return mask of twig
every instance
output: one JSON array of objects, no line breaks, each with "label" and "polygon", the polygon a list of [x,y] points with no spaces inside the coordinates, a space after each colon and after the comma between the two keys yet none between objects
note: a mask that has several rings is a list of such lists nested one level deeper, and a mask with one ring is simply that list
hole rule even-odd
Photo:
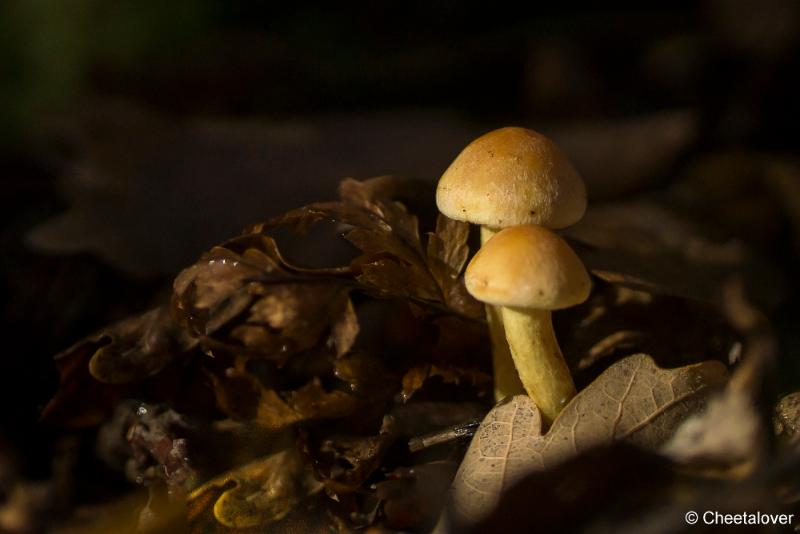
[{"label": "twig", "polygon": [[409,449],[413,452],[417,452],[426,448],[460,439],[472,437],[481,423],[481,419],[476,418],[463,423],[458,424],[439,431],[422,436],[413,438],[409,440]]}]

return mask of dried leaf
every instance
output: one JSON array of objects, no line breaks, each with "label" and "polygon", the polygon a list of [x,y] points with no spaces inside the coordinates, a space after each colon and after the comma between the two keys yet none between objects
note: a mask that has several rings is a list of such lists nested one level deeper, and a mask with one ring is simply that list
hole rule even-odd
[{"label": "dried leaf", "polygon": [[[278,267],[283,260],[277,252],[271,239],[259,235],[260,239],[243,238],[244,253],[240,254],[228,248],[217,247],[193,266],[183,271],[175,280],[173,306],[184,323],[211,349],[224,348],[233,353],[242,353],[283,361],[295,354],[323,344],[327,341],[326,333],[332,335],[336,353],[343,354],[352,347],[358,332],[358,326],[349,297],[349,288],[336,278],[312,283],[299,273],[290,273],[285,265]],[[236,248],[240,243],[234,240],[225,246]]]},{"label": "dried leaf", "polygon": [[429,238],[428,248],[424,247],[420,238],[417,218],[408,212],[403,205],[387,198],[385,193],[393,186],[390,178],[382,177],[360,182],[350,179],[343,181],[340,187],[341,202],[317,203],[291,211],[264,224],[252,227],[250,232],[263,233],[279,226],[288,226],[302,231],[312,224],[325,220],[348,226],[343,236],[361,251],[361,255],[354,259],[351,264],[355,278],[362,290],[383,298],[410,298],[452,313],[479,317],[480,309],[461,287],[458,277],[467,257],[466,239],[469,225],[440,218],[436,233]]},{"label": "dried leaf", "polygon": [[[105,328],[81,341],[55,356],[56,362],[61,362],[62,374],[78,372],[78,368],[71,370],[71,366],[66,364],[88,358],[88,370],[93,378],[102,383],[111,384],[124,384],[143,380],[160,372],[178,357],[192,350],[197,342],[192,338],[175,323],[167,307],[163,306],[151,310],[141,315],[132,317]],[[67,385],[63,379],[61,385]]]},{"label": "dried leaf", "polygon": [[216,521],[229,528],[263,528],[283,519],[303,500],[321,490],[323,485],[314,480],[296,449],[290,448],[265,458],[254,461],[211,480],[191,493],[189,497],[190,523],[193,519],[193,515],[204,508],[203,501],[214,500],[213,513]]},{"label": "dried leaf", "polygon": [[443,300],[443,296],[438,293],[431,280],[421,277],[420,272],[409,269],[407,264],[388,259],[374,259],[367,263],[359,264],[360,273],[356,279],[375,296],[382,298],[400,298],[409,299],[416,298],[425,301],[432,301]]},{"label": "dried leaf", "polygon": [[281,393],[264,387],[252,376],[229,369],[223,377],[211,375],[218,405],[226,414],[235,419],[253,422],[267,429],[276,430],[307,420],[339,418],[352,414],[359,405],[359,400],[351,394],[340,390],[326,391],[317,377],[298,389]]},{"label": "dried leaf", "polygon": [[517,396],[497,406],[486,418],[474,438],[451,489],[454,516],[457,522],[472,523],[486,516],[495,506],[504,491],[529,473],[548,469],[589,448],[623,440],[650,447],[656,447],[670,436],[678,423],[714,387],[724,384],[728,373],[720,362],[711,361],[671,370],[659,369],[648,355],[639,354],[617,362],[577,395],[556,419],[548,432],[542,436],[541,418],[537,408],[527,396]]},{"label": "dried leaf", "polygon": [[193,349],[198,342],[176,324],[167,305],[149,311],[142,315],[124,320],[92,336],[96,341],[109,340],[96,351],[89,363],[89,369],[92,375],[102,382],[116,384],[136,381],[157,374],[177,357]]},{"label": "dried leaf", "polygon": [[342,391],[336,391],[326,392],[317,378],[299,389],[288,393],[285,398],[272,390],[266,390],[262,391],[256,415],[255,422],[267,428],[276,429],[302,421],[310,419],[326,419],[343,417],[353,412],[358,405],[358,400],[352,395]]},{"label": "dried leaf", "polygon": [[451,308],[459,310],[463,313],[469,315],[471,311],[469,307],[474,301],[467,292],[460,275],[466,263],[469,252],[467,241],[469,234],[469,224],[461,221],[456,221],[439,214],[437,221],[436,233],[429,234],[427,245],[427,256],[430,272],[442,289],[445,303]]},{"label": "dried leaf", "polygon": [[452,281],[465,266],[469,251],[467,244],[469,233],[469,224],[465,222],[451,219],[440,214],[437,220],[436,233],[430,234],[427,247],[427,254],[432,266],[432,270],[442,286]]},{"label": "dried leaf", "polygon": [[[437,311],[459,316],[479,317],[480,308],[465,292],[460,274],[466,260],[467,225],[442,218],[425,251],[420,239],[417,219],[401,204],[386,198],[385,193],[392,188],[393,181],[385,177],[361,182],[346,179],[340,187],[341,201],[311,204],[250,228],[245,234],[213,249],[194,265],[183,271],[175,280],[173,306],[177,314],[209,350],[224,349],[231,353],[265,357],[283,362],[293,355],[328,343],[339,357],[351,350],[358,334],[359,326],[349,295],[353,288],[379,297],[407,299]],[[362,252],[349,266],[326,268],[307,268],[288,263],[278,250],[276,243],[267,233],[282,226],[301,231],[321,221],[333,221],[346,227],[344,237]]]}]

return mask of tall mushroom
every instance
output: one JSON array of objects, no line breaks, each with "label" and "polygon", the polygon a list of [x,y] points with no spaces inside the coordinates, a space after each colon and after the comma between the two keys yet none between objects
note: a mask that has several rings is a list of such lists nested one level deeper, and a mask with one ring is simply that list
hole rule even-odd
[{"label": "tall mushroom", "polygon": [[576,305],[587,300],[591,286],[590,278],[582,262],[566,242],[553,232],[539,225],[523,225],[503,229],[481,248],[467,267],[465,281],[468,291],[480,301],[500,307],[507,339],[515,365],[525,389],[541,411],[544,420],[549,424],[575,393],[575,387],[553,331],[551,311]]},{"label": "tall mushroom", "polygon": [[[481,225],[481,241],[483,246],[501,228],[524,224],[538,224],[556,229],[569,226],[580,220],[586,210],[586,189],[581,177],[556,144],[543,135],[531,130],[517,127],[506,127],[489,132],[470,143],[458,156],[440,178],[436,195],[437,205],[441,213],[451,218]],[[487,305],[487,320],[489,324],[492,343],[496,400],[523,392],[509,352],[499,311]]]}]

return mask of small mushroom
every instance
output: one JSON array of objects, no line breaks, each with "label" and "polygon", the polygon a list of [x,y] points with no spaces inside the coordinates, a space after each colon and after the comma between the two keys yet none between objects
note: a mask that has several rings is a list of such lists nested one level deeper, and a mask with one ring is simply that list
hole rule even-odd
[{"label": "small mushroom", "polygon": [[[552,228],[563,228],[579,221],[586,210],[586,190],[582,178],[556,144],[540,133],[519,127],[506,127],[489,132],[470,143],[458,156],[440,178],[436,195],[438,209],[447,217],[481,225],[481,240],[482,246],[502,228],[524,224],[537,224]],[[492,342],[496,400],[523,392],[508,349],[499,311],[487,305],[486,311]]]},{"label": "small mushroom", "polygon": [[471,261],[466,270],[465,281],[468,291],[480,301],[500,307],[506,335],[514,363],[524,388],[540,409],[543,419],[549,424],[575,394],[575,387],[553,331],[551,311],[573,306],[585,302],[590,292],[591,282],[584,265],[567,243],[552,231],[537,225],[522,225],[504,229],[487,242]]}]

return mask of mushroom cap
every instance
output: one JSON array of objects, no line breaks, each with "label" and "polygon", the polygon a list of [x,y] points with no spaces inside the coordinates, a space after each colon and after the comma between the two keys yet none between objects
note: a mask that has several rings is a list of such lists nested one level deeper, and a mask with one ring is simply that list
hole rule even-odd
[{"label": "mushroom cap", "polygon": [[586,209],[586,191],[584,182],[577,171],[555,143],[540,133],[520,127],[506,127],[489,132],[470,143],[456,158],[440,178],[436,194],[437,206],[442,213],[450,218],[496,228],[525,224],[538,224],[553,228],[564,228],[580,220]]},{"label": "mushroom cap", "polygon": [[577,255],[563,239],[553,232],[539,225],[521,225],[507,228],[499,232],[486,242],[469,263],[465,273],[466,288],[476,299],[492,305],[545,310],[552,310],[570,307],[584,302],[589,296],[591,283],[588,273]]}]

